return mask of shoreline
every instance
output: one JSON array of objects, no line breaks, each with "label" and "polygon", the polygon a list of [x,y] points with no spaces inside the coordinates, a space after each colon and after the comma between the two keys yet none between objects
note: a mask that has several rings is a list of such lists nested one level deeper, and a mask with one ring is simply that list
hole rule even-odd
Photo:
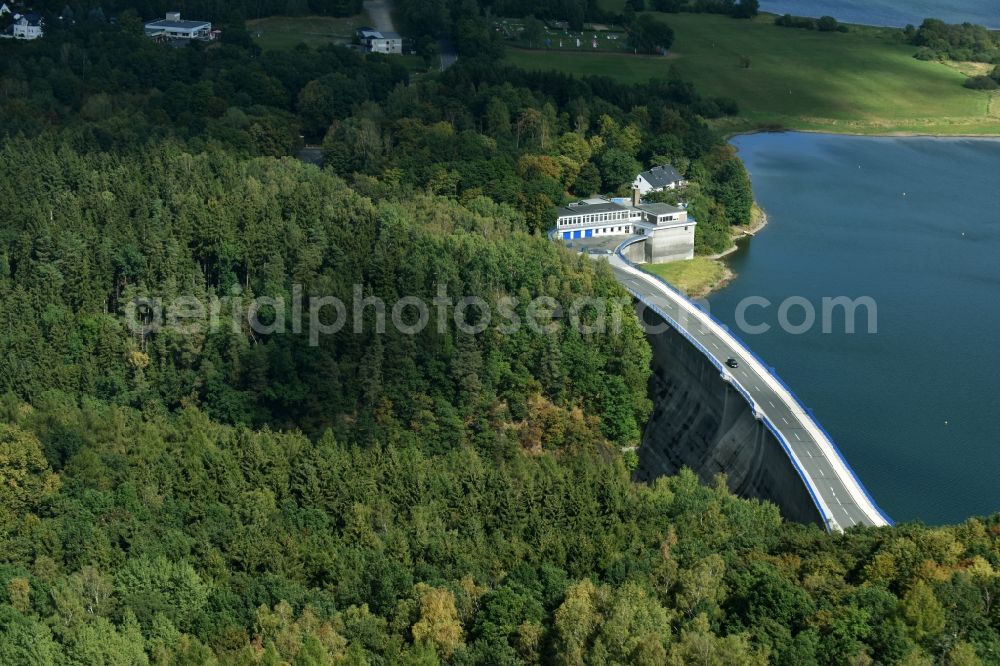
[{"label": "shoreline", "polygon": [[[902,132],[865,133],[856,132],[809,129],[798,129],[786,127],[761,127],[734,131],[721,135],[728,142],[737,137],[772,133],[776,134],[791,133],[800,133],[819,134],[831,136],[837,136],[871,138],[923,138],[949,140],[958,140],[979,139],[996,141],[1000,140],[1000,132],[993,134],[942,134],[900,131]],[[997,122],[1000,124],[1000,117]]]},{"label": "shoreline", "polygon": [[706,255],[708,259],[715,260],[720,260],[730,255],[739,249],[737,242],[748,237],[753,237],[765,228],[769,223],[769,218],[765,210],[754,201],[754,210],[759,214],[756,223],[752,222],[749,226],[743,227],[734,227],[734,231],[731,236],[732,244],[729,248],[719,253],[712,255]]},{"label": "shoreline", "polygon": [[723,289],[735,280],[738,276],[725,262],[721,262],[724,270],[723,277],[714,285],[710,288],[705,289],[702,293],[694,293],[689,296],[693,299],[704,299],[714,293]]},{"label": "shoreline", "polygon": [[754,237],[769,224],[769,217],[766,211],[754,201],[754,210],[757,215],[757,220],[746,227],[736,227],[732,237],[732,246],[719,254],[705,256],[705,258],[721,265],[723,269],[723,277],[710,287],[687,294],[692,299],[703,299],[723,289],[733,282],[738,276],[723,259],[739,249],[738,241],[749,237]]}]

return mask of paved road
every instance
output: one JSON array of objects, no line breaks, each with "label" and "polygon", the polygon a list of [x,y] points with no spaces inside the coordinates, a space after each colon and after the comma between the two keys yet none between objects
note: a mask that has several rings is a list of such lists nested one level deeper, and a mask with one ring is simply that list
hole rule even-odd
[{"label": "paved road", "polygon": [[[748,394],[759,418],[771,424],[785,440],[793,460],[800,470],[831,530],[843,530],[855,525],[886,525],[891,524],[868,497],[832,444],[813,419],[781,384],[769,369],[759,362],[734,336],[684,298],[664,286],[657,280],[630,266],[617,254],[608,258],[619,282],[640,301],[659,308],[672,318],[711,355],[727,379]],[[738,369],[730,369],[724,365],[732,357],[740,363]]]}]

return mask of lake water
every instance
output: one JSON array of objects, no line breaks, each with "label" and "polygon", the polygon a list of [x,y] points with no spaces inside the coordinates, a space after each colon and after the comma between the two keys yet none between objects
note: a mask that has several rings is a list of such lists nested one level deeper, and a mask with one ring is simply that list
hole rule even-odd
[{"label": "lake water", "polygon": [[[920,519],[929,523],[956,522],[967,517],[1000,511],[1000,154],[1000,141],[920,138],[876,138],[790,133],[743,136],[733,140],[752,175],[756,198],[769,214],[771,224],[729,259],[738,279],[710,298],[712,313],[734,327],[738,302],[749,296],[766,297],[773,306],[749,308],[746,318],[751,324],[768,323],[773,329],[761,335],[739,333],[816,414],[881,507],[897,520]],[[780,330],[779,305],[791,296],[807,299],[821,321],[823,297],[871,297],[877,305],[877,334],[868,334],[866,311],[859,311],[857,334],[845,334],[843,314],[832,319],[833,333],[825,334],[819,324],[800,336]],[[803,321],[804,308],[795,306],[787,317],[793,325]]]},{"label": "lake water", "polygon": [[995,0],[761,0],[761,10],[779,14],[790,13],[795,15],[816,17],[829,15],[845,22],[872,25],[897,26],[901,27],[909,23],[918,26],[925,17],[939,18],[950,23],[972,22],[990,27],[1000,27],[1000,3]]}]

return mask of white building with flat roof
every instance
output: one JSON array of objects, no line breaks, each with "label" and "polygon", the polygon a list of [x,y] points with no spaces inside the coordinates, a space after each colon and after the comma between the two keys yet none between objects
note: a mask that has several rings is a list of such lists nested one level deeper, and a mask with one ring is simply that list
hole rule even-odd
[{"label": "white building with flat roof", "polygon": [[633,200],[596,198],[586,199],[558,208],[555,232],[557,237],[563,240],[582,240],[605,236],[622,236],[637,235],[649,238],[643,247],[636,245],[631,248],[632,253],[642,249],[643,256],[636,255],[632,259],[654,264],[694,258],[694,237],[696,222],[684,208],[661,203],[643,204],[640,200],[636,189]]},{"label": "white building with flat roof", "polygon": [[690,218],[686,209],[661,203],[652,204],[639,204],[638,208],[642,211],[642,220],[635,224],[635,233],[650,238],[645,244],[643,259],[648,263],[663,263],[694,258],[694,240],[696,221]]},{"label": "white building with flat roof", "polygon": [[194,20],[181,20],[181,12],[167,12],[165,18],[146,23],[144,29],[145,35],[152,38],[169,39],[210,40],[214,38],[211,22]]},{"label": "white building with flat roof", "polygon": [[629,235],[642,217],[641,211],[629,205],[601,198],[593,198],[582,200],[557,209],[557,217],[556,230],[561,238],[565,240],[587,238],[605,235]]}]

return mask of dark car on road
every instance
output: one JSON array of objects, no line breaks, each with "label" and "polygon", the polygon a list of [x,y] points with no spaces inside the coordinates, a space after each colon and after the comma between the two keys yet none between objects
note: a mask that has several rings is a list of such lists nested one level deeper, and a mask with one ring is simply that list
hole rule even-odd
[{"label": "dark car on road", "polygon": [[726,365],[730,368],[735,369],[739,367],[739,365],[738,361],[734,358],[730,358],[726,361]]}]

